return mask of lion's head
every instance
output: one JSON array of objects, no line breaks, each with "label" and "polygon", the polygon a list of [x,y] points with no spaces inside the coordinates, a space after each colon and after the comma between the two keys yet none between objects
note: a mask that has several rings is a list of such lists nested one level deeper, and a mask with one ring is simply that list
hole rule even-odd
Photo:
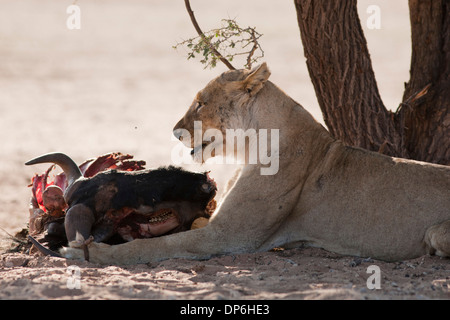
[{"label": "lion's head", "polygon": [[[231,129],[242,130],[253,128],[249,114],[249,107],[253,102],[260,91],[270,76],[270,72],[266,64],[264,63],[252,70],[233,70],[225,72],[218,77],[209,82],[206,87],[198,92],[194,100],[185,115],[175,126],[173,130],[174,135],[184,143],[188,148],[193,148],[192,155],[198,159],[197,154],[204,154],[200,158],[202,162],[211,157],[223,154],[223,150],[222,146],[225,146],[227,131]],[[219,131],[224,141],[216,141],[217,135]],[[212,152],[204,152],[208,147]],[[200,140],[195,141],[198,136]],[[218,147],[219,142],[222,145]]]}]

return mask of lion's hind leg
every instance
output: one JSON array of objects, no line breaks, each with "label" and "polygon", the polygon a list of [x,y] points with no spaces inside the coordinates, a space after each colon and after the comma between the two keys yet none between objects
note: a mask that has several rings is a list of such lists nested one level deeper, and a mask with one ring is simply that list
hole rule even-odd
[{"label": "lion's hind leg", "polygon": [[435,254],[442,257],[450,257],[450,219],[442,223],[432,226],[427,229],[424,240],[430,254]]}]

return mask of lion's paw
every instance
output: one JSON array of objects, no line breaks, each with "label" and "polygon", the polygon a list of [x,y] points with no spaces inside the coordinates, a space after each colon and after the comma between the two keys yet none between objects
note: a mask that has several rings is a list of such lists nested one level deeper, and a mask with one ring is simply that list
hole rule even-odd
[{"label": "lion's paw", "polygon": [[75,260],[85,260],[85,255],[83,250],[78,248],[68,247],[62,247],[59,251],[60,254],[65,258]]},{"label": "lion's paw", "polygon": [[86,242],[81,248],[77,247],[64,247],[59,250],[59,253],[64,257],[68,259],[77,260],[84,260],[89,261],[95,263],[107,263],[114,262],[114,260],[111,256],[111,250],[112,246],[104,243],[90,242]]}]

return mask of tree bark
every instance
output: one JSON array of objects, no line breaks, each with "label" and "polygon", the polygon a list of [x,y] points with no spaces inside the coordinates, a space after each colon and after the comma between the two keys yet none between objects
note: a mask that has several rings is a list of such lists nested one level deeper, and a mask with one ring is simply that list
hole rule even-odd
[{"label": "tree bark", "polygon": [[[403,102],[395,114],[386,109],[379,94],[366,42],[357,12],[357,0],[338,1],[318,0],[295,0],[298,22],[308,69],[325,122],[333,136],[347,144],[360,147],[394,156],[450,164],[449,135],[448,82],[450,75],[448,53],[449,40],[448,25],[449,8],[448,1],[422,0],[410,0],[413,37],[413,58],[411,70],[411,80],[406,87]],[[423,48],[425,42],[434,44],[428,48]],[[427,38],[427,34],[431,29],[434,33]],[[420,67],[422,60],[431,58]]]}]

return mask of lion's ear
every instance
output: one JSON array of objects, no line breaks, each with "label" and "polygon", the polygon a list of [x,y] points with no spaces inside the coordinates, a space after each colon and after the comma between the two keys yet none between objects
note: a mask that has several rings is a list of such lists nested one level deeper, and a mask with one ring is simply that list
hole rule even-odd
[{"label": "lion's ear", "polygon": [[259,66],[253,69],[244,81],[243,80],[243,85],[246,92],[252,96],[256,95],[262,88],[269,77],[271,73],[267,66],[268,65],[264,62]]}]

